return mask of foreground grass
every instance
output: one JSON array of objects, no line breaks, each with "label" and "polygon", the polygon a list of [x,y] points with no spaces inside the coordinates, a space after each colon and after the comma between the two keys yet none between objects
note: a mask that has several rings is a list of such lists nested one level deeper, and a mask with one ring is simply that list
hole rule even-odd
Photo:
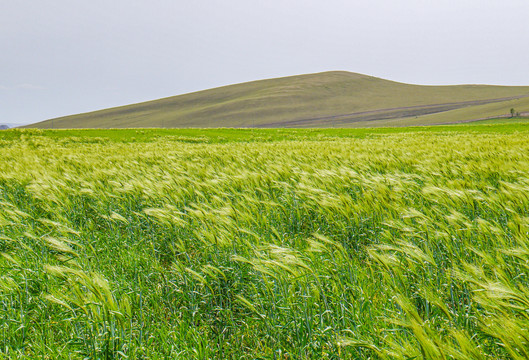
[{"label": "foreground grass", "polygon": [[356,131],[200,130],[171,131],[139,130],[91,132],[62,132],[8,131],[0,139],[0,358],[44,358],[337,359],[526,359],[529,355],[529,292],[527,282],[529,251],[529,133],[527,125],[514,125]]}]

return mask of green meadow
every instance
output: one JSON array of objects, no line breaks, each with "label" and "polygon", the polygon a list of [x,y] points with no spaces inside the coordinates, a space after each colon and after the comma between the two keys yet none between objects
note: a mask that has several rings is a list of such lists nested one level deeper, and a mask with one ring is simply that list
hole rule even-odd
[{"label": "green meadow", "polygon": [[322,128],[298,129],[224,128],[209,129],[203,128],[188,128],[176,129],[154,128],[102,129],[15,129],[0,132],[0,139],[9,140],[17,140],[23,138],[30,138],[37,139],[48,138],[63,141],[85,143],[97,142],[102,143],[110,142],[129,143],[137,143],[152,142],[160,139],[169,140],[179,143],[207,143],[211,144],[220,143],[272,142],[292,140],[302,141],[307,140],[316,141],[371,137],[379,135],[384,135],[404,133],[449,133],[456,132],[477,133],[513,133],[529,131],[529,123],[526,118],[502,118],[478,121],[467,124],[459,124],[428,126],[387,127],[365,128]]},{"label": "green meadow", "polygon": [[370,129],[226,129],[8,130],[0,132],[0,359],[527,359],[529,354],[529,123],[517,123]]}]

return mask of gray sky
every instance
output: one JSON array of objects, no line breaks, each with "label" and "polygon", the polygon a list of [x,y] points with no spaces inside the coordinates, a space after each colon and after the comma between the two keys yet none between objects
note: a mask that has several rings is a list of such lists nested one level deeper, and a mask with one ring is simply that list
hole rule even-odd
[{"label": "gray sky", "polygon": [[0,123],[30,123],[54,117],[132,103],[235,83],[260,79],[331,70],[346,70],[408,83],[439,84],[482,83],[508,85],[529,85],[529,0],[523,0],[284,0],[148,0],[0,0]]}]

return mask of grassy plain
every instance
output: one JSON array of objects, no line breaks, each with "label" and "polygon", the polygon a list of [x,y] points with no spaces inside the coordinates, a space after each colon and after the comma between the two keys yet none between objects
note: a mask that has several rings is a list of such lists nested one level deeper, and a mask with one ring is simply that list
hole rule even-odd
[{"label": "grassy plain", "polygon": [[[49,120],[26,126],[35,128],[131,128],[158,127],[163,128],[210,127],[286,127],[290,128],[391,126],[396,118],[398,125],[425,125],[437,123],[466,120],[501,114],[504,108],[507,115],[512,105],[519,111],[529,111],[529,102],[524,98],[519,101],[506,99],[512,97],[529,96],[529,87],[513,86],[464,85],[452,86],[424,86],[400,83],[360,74],[341,71],[327,72],[248,82],[156,100]],[[466,109],[461,113],[451,113],[455,109]],[[495,99],[505,99],[504,101],[489,103]],[[491,109],[485,103],[496,104]],[[422,118],[427,114],[435,114]]]},{"label": "grassy plain", "polygon": [[525,359],[529,357],[529,290],[527,276],[529,268],[529,124],[509,124],[396,129],[259,130],[255,129],[174,130],[150,129],[65,131],[13,130],[0,132],[0,358],[257,359]]}]

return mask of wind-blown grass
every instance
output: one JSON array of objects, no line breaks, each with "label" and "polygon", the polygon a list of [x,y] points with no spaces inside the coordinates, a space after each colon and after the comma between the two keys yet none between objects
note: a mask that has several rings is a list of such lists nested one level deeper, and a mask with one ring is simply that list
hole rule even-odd
[{"label": "wind-blown grass", "polygon": [[206,141],[189,142],[177,137],[153,136],[138,142],[65,136],[39,136],[21,130],[0,140],[0,358],[66,358],[306,359],[526,359],[529,355],[529,291],[527,279],[529,252],[529,132],[520,126],[517,131],[470,131],[472,127],[458,127],[459,131],[377,133],[360,137],[328,136],[312,139],[303,132],[291,133],[288,138],[210,143]]}]

